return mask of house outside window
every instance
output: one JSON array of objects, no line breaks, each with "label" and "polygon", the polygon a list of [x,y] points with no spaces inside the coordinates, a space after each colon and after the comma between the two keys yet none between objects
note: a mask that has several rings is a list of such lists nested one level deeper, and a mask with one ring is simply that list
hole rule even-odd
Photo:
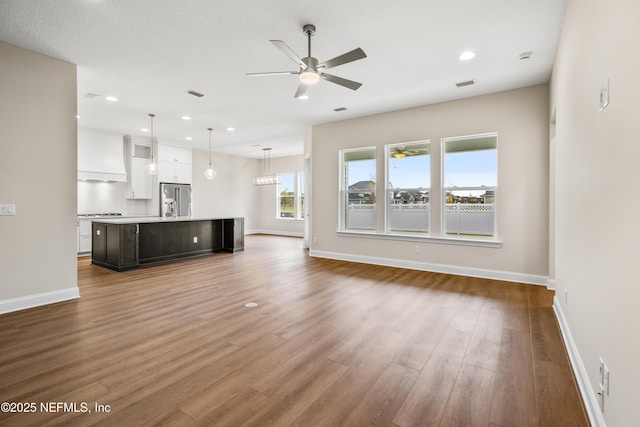
[{"label": "house outside window", "polygon": [[443,228],[446,237],[467,236],[496,237],[497,148],[497,134],[491,133],[464,137],[446,138],[442,140],[442,160]]},{"label": "house outside window", "polygon": [[428,140],[408,143],[394,144],[385,146],[386,159],[387,193],[386,232],[391,233],[428,233],[429,229],[430,156],[430,144]]},{"label": "house outside window", "polygon": [[345,230],[376,230],[376,147],[370,147],[362,148],[345,150],[340,150],[340,229]]}]

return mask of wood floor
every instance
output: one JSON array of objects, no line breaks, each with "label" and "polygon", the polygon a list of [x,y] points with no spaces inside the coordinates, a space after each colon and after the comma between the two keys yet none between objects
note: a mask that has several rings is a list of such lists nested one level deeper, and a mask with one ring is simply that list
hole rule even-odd
[{"label": "wood floor", "polygon": [[[35,413],[0,413],[0,425],[27,426],[72,425],[141,426],[341,426],[584,426],[588,424],[551,307],[552,294],[543,287],[310,258],[298,238],[247,235],[245,252],[216,255],[119,274],[90,265],[87,258],[79,260],[78,275],[81,299],[0,316],[0,401],[37,404]],[[57,412],[45,412],[40,405],[46,403]],[[259,304],[254,309],[243,306],[249,301]]]}]

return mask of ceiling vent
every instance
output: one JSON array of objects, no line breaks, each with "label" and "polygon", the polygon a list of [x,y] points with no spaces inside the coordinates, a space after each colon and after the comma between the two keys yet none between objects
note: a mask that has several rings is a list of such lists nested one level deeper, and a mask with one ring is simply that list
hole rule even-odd
[{"label": "ceiling vent", "polygon": [[100,97],[100,95],[94,93],[88,92],[83,95],[86,98],[90,99],[94,99]]},{"label": "ceiling vent", "polygon": [[455,84],[458,88],[472,85],[476,84],[476,80],[475,79],[471,79],[471,80],[460,82],[459,82]]},{"label": "ceiling vent", "polygon": [[188,91],[187,93],[194,96],[199,98],[204,97],[204,94],[202,94],[198,92],[191,90],[192,91]]},{"label": "ceiling vent", "polygon": [[334,111],[337,112],[345,111],[348,109],[345,107],[338,107],[340,108],[335,108]]}]

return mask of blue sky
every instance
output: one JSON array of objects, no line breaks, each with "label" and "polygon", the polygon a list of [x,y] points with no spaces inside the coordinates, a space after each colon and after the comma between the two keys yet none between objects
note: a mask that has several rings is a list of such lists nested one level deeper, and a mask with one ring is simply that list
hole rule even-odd
[{"label": "blue sky", "polygon": [[[445,154],[445,165],[443,185],[448,186],[468,187],[473,186],[497,186],[497,154],[496,150],[481,150]],[[391,158],[389,162],[389,178],[392,185],[396,188],[428,188],[430,184],[430,173],[429,156],[409,156],[402,159]],[[370,180],[375,177],[376,165],[376,160],[362,160],[348,162],[349,185],[362,181]]]}]

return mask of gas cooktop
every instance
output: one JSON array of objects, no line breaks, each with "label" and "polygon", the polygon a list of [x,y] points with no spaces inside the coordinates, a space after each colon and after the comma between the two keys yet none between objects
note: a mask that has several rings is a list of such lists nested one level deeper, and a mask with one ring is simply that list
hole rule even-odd
[{"label": "gas cooktop", "polygon": [[78,217],[84,217],[88,218],[99,217],[111,217],[122,216],[122,213],[88,213],[86,214],[78,214]]}]

